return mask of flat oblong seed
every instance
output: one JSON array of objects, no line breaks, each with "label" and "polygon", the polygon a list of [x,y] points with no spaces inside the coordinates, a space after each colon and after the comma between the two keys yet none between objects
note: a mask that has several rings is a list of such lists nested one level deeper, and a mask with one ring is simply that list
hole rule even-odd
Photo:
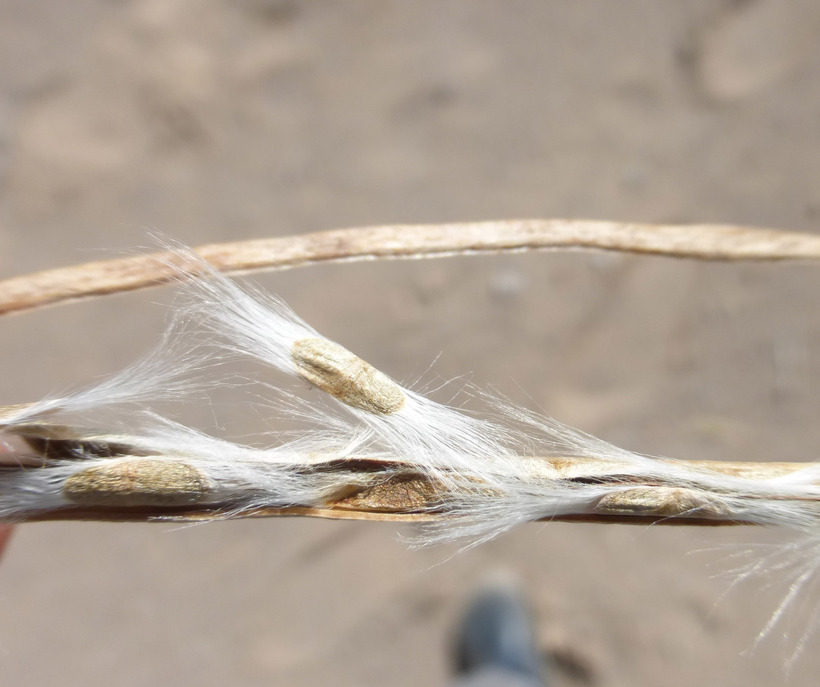
[{"label": "flat oblong seed", "polygon": [[65,498],[77,504],[92,506],[182,506],[201,502],[212,489],[212,483],[208,476],[189,464],[177,461],[143,458],[132,460],[118,460],[90,467],[73,474],[65,482],[62,493]]},{"label": "flat oblong seed", "polygon": [[388,377],[369,364],[340,345],[322,338],[306,338],[294,342],[291,349],[291,357],[297,368],[299,375],[315,386],[350,406],[378,414],[391,414],[401,409],[405,403],[406,397],[401,387]]},{"label": "flat oblong seed", "polygon": [[725,517],[729,510],[717,500],[702,492],[688,488],[656,486],[658,487],[635,487],[607,494],[599,500],[594,511],[601,514],[642,516],[713,518]]}]

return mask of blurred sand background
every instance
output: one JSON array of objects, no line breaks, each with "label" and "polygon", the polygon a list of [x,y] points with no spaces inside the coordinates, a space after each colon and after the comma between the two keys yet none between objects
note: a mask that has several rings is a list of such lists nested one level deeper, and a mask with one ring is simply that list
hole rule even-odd
[{"label": "blurred sand background", "polygon": [[[146,232],[157,230],[191,245],[357,225],[525,217],[574,217],[666,222],[729,222],[816,231],[820,210],[820,7],[813,0],[559,1],[79,0],[69,2],[0,0],[0,276],[120,255],[151,244]],[[466,597],[489,573],[501,569],[516,574],[532,600],[542,649],[556,664],[554,686],[816,685],[820,659],[815,636],[789,677],[783,666],[797,639],[774,637],[752,648],[782,589],[763,595],[753,583],[722,597],[730,582],[717,576],[734,541],[772,541],[768,533],[532,524],[451,559],[456,547],[408,551],[395,526],[288,519],[181,528],[165,525],[42,524],[20,527],[0,568],[0,685],[74,686],[444,685],[447,674],[446,637]],[[820,444],[819,272],[811,266],[725,265],[606,255],[541,254],[311,268],[257,278],[318,328],[398,379],[414,380],[433,362],[441,378],[463,376],[629,449],[684,458],[814,460]],[[2,319],[0,404],[23,402],[88,382],[135,359],[158,339],[172,293],[153,291]]]}]

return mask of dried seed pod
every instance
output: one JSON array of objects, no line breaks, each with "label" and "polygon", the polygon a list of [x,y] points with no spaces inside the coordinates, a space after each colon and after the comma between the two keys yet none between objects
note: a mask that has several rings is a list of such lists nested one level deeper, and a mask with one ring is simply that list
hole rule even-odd
[{"label": "dried seed pod", "polygon": [[300,375],[312,384],[350,406],[378,414],[391,414],[401,409],[405,403],[406,397],[401,387],[388,377],[368,363],[338,344],[323,338],[306,338],[294,342],[291,349],[291,356]]},{"label": "dried seed pod", "polygon": [[71,475],[66,481],[62,489],[63,497],[75,503],[88,506],[183,506],[201,502],[212,489],[212,483],[208,476],[189,464],[176,461],[146,458],[112,461],[87,468]]}]

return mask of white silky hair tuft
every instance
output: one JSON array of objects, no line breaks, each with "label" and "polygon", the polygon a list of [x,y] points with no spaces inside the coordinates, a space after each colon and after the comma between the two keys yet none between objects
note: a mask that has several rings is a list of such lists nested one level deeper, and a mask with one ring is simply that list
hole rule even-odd
[{"label": "white silky hair tuft", "polygon": [[[208,373],[217,363],[217,350],[198,343],[195,333],[182,316],[175,315],[171,319],[157,346],[140,360],[98,383],[70,393],[51,396],[30,404],[10,407],[0,411],[0,432],[7,426],[16,426],[58,415],[64,420],[91,412],[97,413],[110,409],[125,411],[142,411],[167,401],[176,401],[205,391],[209,386]],[[128,425],[132,424],[134,416],[129,416]],[[115,415],[105,420],[118,420]]]},{"label": "white silky hair tuft", "polygon": [[[469,475],[493,484],[499,471],[493,465],[514,462],[515,455],[509,448],[512,438],[502,425],[479,419],[433,401],[408,389],[402,389],[406,400],[401,408],[388,414],[375,413],[339,400],[339,407],[351,414],[353,421],[369,428],[387,451],[397,458],[410,460],[445,483],[452,482],[454,474]],[[214,342],[241,356],[249,356],[290,375],[304,378],[293,358],[294,344],[305,339],[325,339],[319,333],[302,320],[284,303],[255,289],[242,289],[231,280],[211,270],[207,279],[192,282],[189,292],[193,298],[188,314],[199,321],[214,337]]]}]

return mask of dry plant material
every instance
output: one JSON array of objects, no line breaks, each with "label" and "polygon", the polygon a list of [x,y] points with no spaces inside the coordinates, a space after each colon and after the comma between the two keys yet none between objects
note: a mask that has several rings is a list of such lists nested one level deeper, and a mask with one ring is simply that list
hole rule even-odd
[{"label": "dry plant material", "polygon": [[[487,412],[480,417],[437,403],[402,386],[337,343],[327,340],[277,300],[241,288],[218,272],[379,257],[417,257],[521,249],[589,248],[717,259],[812,259],[820,256],[820,239],[814,236],[732,227],[656,227],[599,222],[523,221],[416,227],[378,227],[216,246],[99,263],[9,280],[0,286],[7,313],[95,293],[114,292],[191,277],[186,319],[198,321],[199,332],[168,332],[161,350],[107,382],[69,397],[0,409],[0,436],[17,444],[0,465],[0,519],[8,521],[55,519],[176,520],[295,515],[427,522],[426,539],[491,537],[522,521],[545,519],[674,524],[776,524],[814,533],[820,513],[820,469],[817,465],[714,463],[649,458],[626,451],[500,400],[487,398]],[[255,448],[212,437],[146,411],[157,400],[183,401],[203,368],[225,356],[242,356],[309,383],[327,394],[328,403],[299,404],[284,396],[292,411],[312,426],[300,438]],[[202,334],[213,343],[210,353],[193,344],[186,349],[185,336],[200,340]],[[64,287],[84,274],[73,292]]]},{"label": "dry plant material", "polygon": [[146,457],[121,460],[112,460],[76,472],[66,479],[61,493],[69,502],[91,507],[100,506],[104,507],[165,506],[185,506],[205,500],[212,487],[212,482],[203,472],[184,462]]},{"label": "dry plant material", "polygon": [[371,365],[338,344],[323,338],[312,337],[294,342],[291,348],[291,355],[300,376],[318,388],[350,406],[373,413],[390,414],[400,410],[405,402],[405,396],[400,386]]},{"label": "dry plant material", "polygon": [[[53,520],[194,521],[244,517],[305,516],[417,523],[424,542],[458,538],[479,543],[520,523],[534,520],[707,525],[778,525],[794,533],[777,552],[775,568],[790,577],[790,590],[765,630],[772,629],[806,584],[817,579],[820,539],[820,464],[740,463],[656,459],[632,453],[498,399],[484,396],[486,413],[478,415],[437,403],[402,386],[339,344],[326,339],[277,300],[240,287],[222,274],[344,260],[427,257],[508,251],[555,249],[611,250],[716,260],[814,260],[820,258],[820,237],[758,229],[704,225],[691,227],[534,220],[451,225],[377,227],[202,247],[65,268],[0,282],[0,314],[189,279],[184,321],[198,323],[195,332],[172,325],[156,352],[107,381],[69,396],[0,409],[0,522]],[[284,388],[262,387],[261,395],[278,395],[279,408],[309,425],[299,437],[270,436],[266,446],[252,447],[202,433],[154,412],[155,402],[187,402],[189,392],[219,383],[209,376],[224,358],[247,358],[324,392],[326,400],[301,401]]]},{"label": "dry plant material", "polygon": [[203,262],[225,275],[295,267],[330,262],[441,257],[445,256],[547,250],[602,250],[708,260],[739,261],[820,260],[820,236],[750,227],[708,224],[690,225],[658,225],[585,220],[531,219],[431,225],[394,225],[336,230],[286,237],[204,245],[187,254],[173,251],[96,262],[56,269],[0,281],[0,314],[16,313],[75,300],[152,287],[178,280],[180,273],[203,273]]},{"label": "dry plant material", "polygon": [[[820,258],[820,237],[758,229],[704,225],[680,227],[555,220],[358,229],[172,251],[51,271],[0,282],[0,313],[18,312],[46,305],[189,279],[184,321],[197,323],[195,332],[173,325],[156,352],[107,381],[69,396],[0,409],[0,439],[7,447],[0,455],[0,522],[78,519],[125,521],[195,521],[243,517],[306,516],[417,523],[425,543],[455,538],[479,543],[520,523],[537,520],[708,525],[778,525],[794,533],[778,550],[775,568],[789,576],[791,588],[766,629],[774,625],[806,585],[817,578],[820,543],[820,464],[704,462],[651,458],[627,451],[498,399],[483,396],[486,412],[477,415],[437,403],[403,386],[335,342],[326,339],[277,300],[239,286],[222,274],[344,260],[423,257],[521,250],[564,249],[613,250],[715,260],[812,260]],[[284,413],[308,425],[297,437],[268,436],[268,444],[258,448],[211,436],[155,413],[154,403],[186,403],[190,392],[219,383],[210,376],[223,359],[246,358],[325,392],[322,400],[303,401],[286,389],[263,386],[256,396],[275,395]]]}]

